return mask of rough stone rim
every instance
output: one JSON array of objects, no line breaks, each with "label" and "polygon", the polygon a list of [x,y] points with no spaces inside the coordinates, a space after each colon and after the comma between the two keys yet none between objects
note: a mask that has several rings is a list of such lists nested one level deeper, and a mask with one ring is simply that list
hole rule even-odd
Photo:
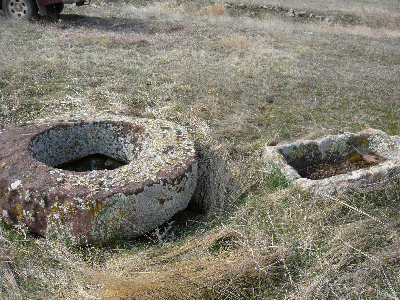
[{"label": "rough stone rim", "polygon": [[[372,129],[368,129],[357,133],[346,133],[339,135],[331,135],[315,140],[301,140],[291,143],[274,146],[265,146],[263,153],[263,160],[277,166],[285,176],[288,182],[291,182],[304,188],[317,195],[330,194],[336,194],[347,189],[356,187],[360,188],[370,186],[389,179],[400,174],[400,136],[390,136],[380,130]],[[323,150],[329,148],[333,140],[338,141],[345,141],[353,137],[359,137],[362,136],[367,137],[369,145],[367,149],[374,151],[388,159],[372,167],[357,170],[343,174],[336,175],[331,177],[318,180],[314,180],[301,177],[295,168],[288,163],[283,152],[289,152],[300,147],[304,148],[311,145],[316,146]]]},{"label": "rough stone rim", "polygon": [[[31,138],[28,148],[29,154],[40,162],[44,163],[50,167],[57,168],[56,166],[85,157],[86,156],[98,153],[123,161],[126,164],[133,163],[135,159],[133,151],[126,146],[137,146],[137,141],[125,142],[117,137],[117,132],[109,131],[108,134],[114,134],[113,138],[120,143],[112,150],[106,148],[104,144],[111,143],[110,139],[108,140],[104,137],[95,136],[97,140],[93,140],[96,131],[89,131],[83,127],[107,125],[117,127],[121,130],[134,132],[144,128],[138,128],[129,123],[123,122],[103,121],[99,122],[96,121],[92,122],[85,122],[71,123],[66,125],[62,123],[49,128],[37,134]],[[86,151],[76,151],[77,144],[71,146],[68,142],[66,135],[62,130],[76,131],[80,127],[83,134],[79,142],[85,144]],[[56,150],[57,145],[58,146],[65,157],[59,156],[51,156]],[[46,139],[54,142],[49,145],[44,145]],[[54,139],[62,139],[56,145]],[[81,147],[84,145],[78,145]]]},{"label": "rough stone rim", "polygon": [[[180,145],[179,149],[175,149],[175,154],[173,158],[169,157],[170,153],[163,150],[169,147],[169,143],[167,131],[177,124],[166,121],[151,119],[139,119],[126,117],[102,116],[93,117],[87,116],[84,118],[75,119],[74,115],[65,121],[65,118],[53,119],[48,118],[31,122],[36,126],[48,126],[45,130],[51,130],[55,127],[54,122],[61,122],[68,125],[94,122],[98,123],[103,122],[128,122],[142,128],[146,126],[147,132],[143,134],[149,134],[150,131],[156,132],[165,130],[166,134],[152,134],[148,137],[155,146],[150,149],[146,148],[142,140],[142,151],[126,165],[114,170],[99,170],[83,172],[77,172],[54,168],[57,173],[59,169],[61,174],[66,173],[81,182],[81,179],[90,185],[93,183],[92,177],[98,177],[98,172],[105,176],[111,173],[114,178],[118,178],[120,186],[127,183],[125,179],[128,175],[133,176],[136,182],[150,180],[156,182],[170,178],[172,173],[179,173],[181,168],[186,166],[187,159],[193,160],[195,156],[195,151],[193,147],[193,141],[187,143],[187,139],[182,138],[183,143]],[[153,160],[154,162],[151,167],[146,167],[148,160]],[[184,136],[192,139],[189,133],[185,131]],[[59,123],[56,127],[61,126]],[[41,131],[37,136],[42,134]]]},{"label": "rough stone rim", "polygon": [[[121,198],[129,206],[126,201],[127,197],[134,197],[146,194],[154,194],[154,188],[161,192],[160,199],[154,199],[162,207],[169,207],[166,212],[157,215],[159,225],[171,217],[174,213],[186,207],[194,190],[197,177],[197,165],[193,139],[186,129],[172,122],[161,120],[132,118],[123,116],[103,115],[89,115],[84,113],[77,115],[67,115],[62,117],[48,118],[12,126],[16,137],[15,150],[0,156],[0,181],[5,188],[0,194],[0,198],[7,199],[18,198],[21,203],[28,203],[31,207],[25,211],[19,209],[15,214],[19,225],[29,225],[35,222],[43,225],[47,221],[35,219],[34,210],[52,210],[53,219],[58,219],[62,213],[67,221],[71,218],[71,205],[82,207],[91,205],[94,210],[103,209],[105,204],[114,202]],[[114,170],[99,170],[84,172],[76,172],[53,168],[33,158],[28,152],[28,146],[33,137],[47,130],[51,130],[58,121],[60,127],[71,123],[100,122],[129,122],[147,129],[138,134],[139,138],[148,142],[137,155],[135,162],[142,161],[146,163],[132,168],[130,164],[126,165]],[[86,186],[85,195],[72,201],[66,201],[69,191],[75,187]],[[22,158],[26,164],[27,174],[15,174],[13,168]],[[18,202],[4,206],[4,201],[0,201],[3,220],[10,217],[7,212],[11,209],[10,205],[18,208]],[[72,240],[73,243],[99,243],[97,237],[86,237]],[[35,178],[36,185],[26,178],[33,177],[31,173],[44,174],[43,178]],[[46,194],[56,195],[57,201],[49,204],[49,198]],[[34,232],[47,236],[46,227]],[[178,210],[173,207],[172,203],[176,203],[174,193],[179,200]],[[5,129],[0,132],[0,139],[10,133]],[[148,227],[139,228],[141,233],[152,229]],[[170,191],[170,184],[176,185],[175,191]],[[104,223],[98,218],[97,225]],[[51,178],[44,178],[47,174],[51,174]],[[136,236],[132,234],[126,237],[130,238]],[[55,237],[65,240],[63,236]],[[171,143],[176,147],[171,149]],[[7,161],[7,156],[12,159]],[[150,159],[151,164],[147,163]]]}]

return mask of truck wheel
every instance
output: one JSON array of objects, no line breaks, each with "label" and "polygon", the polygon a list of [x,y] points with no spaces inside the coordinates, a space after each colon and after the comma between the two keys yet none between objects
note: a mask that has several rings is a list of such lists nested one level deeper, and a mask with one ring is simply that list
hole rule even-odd
[{"label": "truck wheel", "polygon": [[33,17],[37,15],[38,11],[38,9],[35,1],[33,0],[3,0],[2,2],[2,6],[6,17],[20,19],[25,19],[29,20]]}]

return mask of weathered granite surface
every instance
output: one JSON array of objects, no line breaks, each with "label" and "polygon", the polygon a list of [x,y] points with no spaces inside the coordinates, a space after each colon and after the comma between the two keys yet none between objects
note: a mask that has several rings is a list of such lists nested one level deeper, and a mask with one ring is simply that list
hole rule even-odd
[{"label": "weathered granite surface", "polygon": [[[339,135],[330,135],[314,141],[310,140],[302,140],[292,143],[273,146],[265,146],[263,153],[263,157],[266,162],[274,164],[279,167],[282,172],[286,177],[288,181],[299,185],[318,195],[327,194],[334,194],[349,188],[366,187],[384,180],[388,180],[400,174],[400,136],[389,136],[384,131],[368,129],[358,133],[346,133]],[[375,166],[346,173],[319,180],[315,180],[304,178],[299,174],[298,170],[307,166],[324,163],[334,163],[335,160],[340,161],[355,149],[358,151],[372,151],[386,158],[387,160]]]},{"label": "weathered granite surface", "polygon": [[[122,238],[133,238],[153,229],[187,206],[195,189],[197,180],[197,166],[193,138],[184,128],[168,121],[131,118],[125,116],[81,114],[79,115],[68,115],[38,120],[29,123],[16,125],[0,131],[0,216],[10,224],[26,226],[32,231],[44,236],[52,237],[74,244],[105,243]],[[53,167],[95,153],[101,153],[127,164],[114,170],[99,170],[83,172],[77,172],[60,169]]]}]

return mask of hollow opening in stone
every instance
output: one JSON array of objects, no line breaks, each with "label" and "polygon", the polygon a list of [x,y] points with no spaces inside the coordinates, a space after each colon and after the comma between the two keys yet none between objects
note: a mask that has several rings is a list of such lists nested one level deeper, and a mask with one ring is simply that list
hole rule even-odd
[{"label": "hollow opening in stone", "polygon": [[372,151],[362,152],[353,151],[348,154],[345,158],[340,159],[317,164],[298,167],[296,170],[302,177],[314,180],[319,180],[342,174],[348,173],[357,170],[371,167],[380,163],[387,159],[377,153]]},{"label": "hollow opening in stone", "polygon": [[120,167],[126,165],[126,163],[108,156],[98,153],[96,153],[79,159],[68,162],[55,166],[55,168],[63,169],[65,170],[79,172],[83,172],[97,170],[113,170]]},{"label": "hollow opening in stone", "polygon": [[29,153],[37,160],[51,167],[59,168],[71,171],[82,172],[106,169],[112,170],[122,166],[128,164],[135,159],[135,154],[138,153],[139,147],[137,134],[144,129],[127,122],[103,121],[98,122],[61,123],[43,131],[32,138],[29,144]]},{"label": "hollow opening in stone", "polygon": [[282,146],[278,151],[285,159],[288,164],[296,170],[301,177],[316,180],[327,178],[337,175],[348,173],[357,170],[371,167],[380,163],[387,159],[377,152],[367,135],[354,135],[346,138],[338,136],[335,137],[329,136],[323,139],[318,142],[314,141],[307,141],[300,143],[295,143]]}]

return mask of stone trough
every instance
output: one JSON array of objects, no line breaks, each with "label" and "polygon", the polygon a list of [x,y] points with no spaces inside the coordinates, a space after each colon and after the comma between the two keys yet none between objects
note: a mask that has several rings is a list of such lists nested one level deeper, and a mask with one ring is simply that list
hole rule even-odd
[{"label": "stone trough", "polygon": [[[10,224],[26,227],[37,234],[58,239],[73,244],[86,244],[107,243],[117,239],[127,239],[136,237],[157,227],[169,219],[177,212],[186,208],[196,187],[197,177],[197,166],[193,139],[184,128],[167,121],[121,117],[109,115],[90,116],[84,115],[63,116],[54,120],[50,118],[13,126],[0,131],[0,212],[3,219]],[[79,171],[62,168],[91,155],[101,155],[119,163],[111,169],[104,168],[84,169]]]},{"label": "stone trough", "polygon": [[[302,140],[292,143],[265,147],[263,154],[264,160],[277,166],[285,176],[288,181],[297,184],[315,194],[320,195],[326,194],[331,195],[350,188],[363,188],[392,178],[400,174],[400,136],[390,136],[380,130],[368,129],[358,133],[346,133],[339,135],[330,135],[314,141],[308,140]],[[326,168],[331,169],[339,165],[349,165],[357,156],[362,163],[359,169],[350,168],[348,172],[343,171],[339,174],[316,180],[313,176],[319,172],[323,173]]]}]

